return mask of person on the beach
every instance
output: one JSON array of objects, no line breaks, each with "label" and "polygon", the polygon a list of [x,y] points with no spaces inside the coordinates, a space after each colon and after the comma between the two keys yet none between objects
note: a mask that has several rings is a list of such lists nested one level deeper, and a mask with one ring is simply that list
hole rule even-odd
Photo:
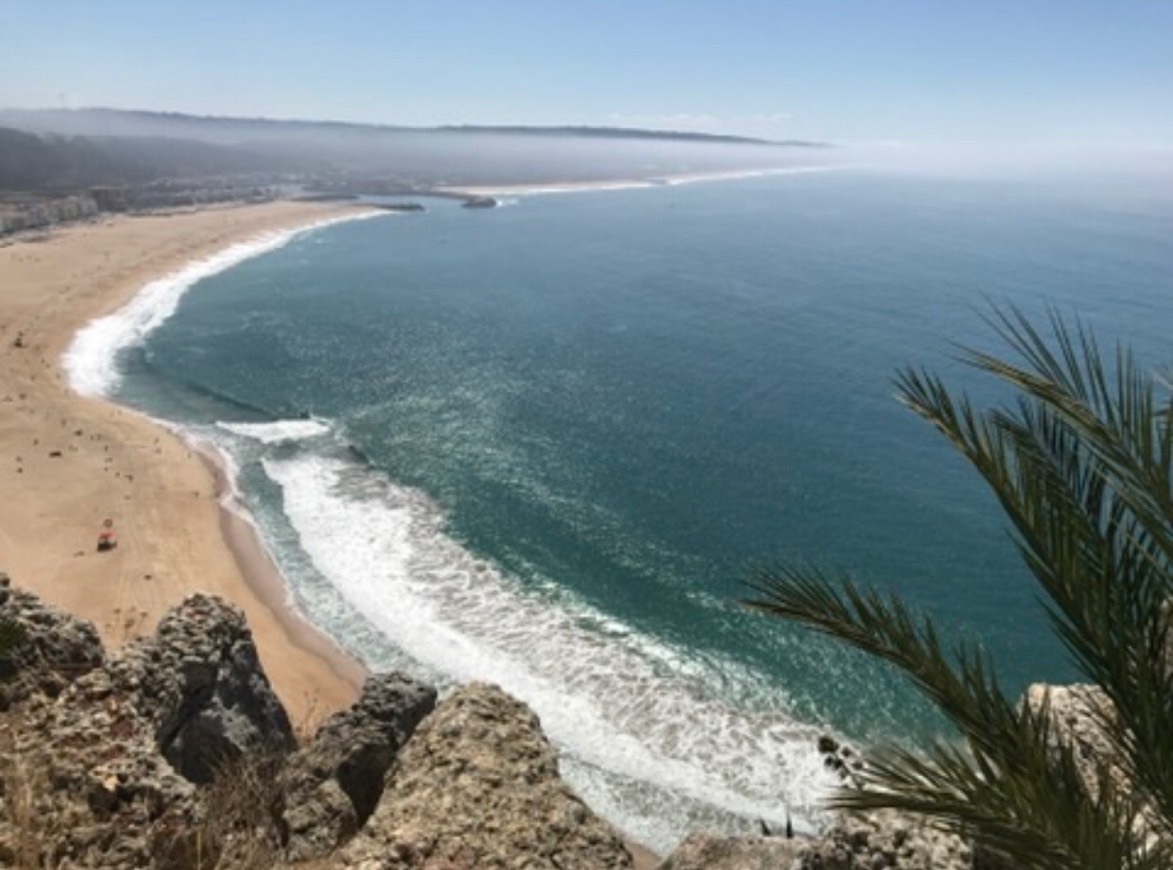
[{"label": "person on the beach", "polygon": [[117,546],[117,539],[116,534],[113,529],[113,523],[112,519],[108,518],[103,521],[103,527],[98,536],[97,548],[99,552],[110,550]]}]

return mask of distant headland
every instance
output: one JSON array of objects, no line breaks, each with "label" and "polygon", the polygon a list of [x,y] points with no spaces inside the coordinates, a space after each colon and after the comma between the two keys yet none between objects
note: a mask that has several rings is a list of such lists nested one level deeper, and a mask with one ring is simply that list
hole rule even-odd
[{"label": "distant headland", "polygon": [[731,135],[617,127],[563,126],[447,126],[428,128],[345,122],[201,116],[170,112],[90,108],[86,109],[0,109],[0,234],[113,212],[155,211],[229,202],[251,202],[310,197],[446,196],[463,200],[469,208],[487,208],[496,204],[489,191],[626,183],[663,184],[668,178],[713,177],[834,163],[839,157],[827,142],[774,141]]},{"label": "distant headland", "polygon": [[190,137],[200,130],[209,135],[228,134],[239,136],[251,133],[268,136],[293,133],[313,133],[373,135],[431,134],[557,137],[599,139],[646,140],[790,147],[826,148],[830,143],[804,140],[773,140],[735,135],[631,127],[576,125],[444,125],[429,127],[323,120],[194,115],[184,113],[95,107],[76,109],[0,109],[0,125],[42,133],[114,136],[166,136],[180,134]]}]

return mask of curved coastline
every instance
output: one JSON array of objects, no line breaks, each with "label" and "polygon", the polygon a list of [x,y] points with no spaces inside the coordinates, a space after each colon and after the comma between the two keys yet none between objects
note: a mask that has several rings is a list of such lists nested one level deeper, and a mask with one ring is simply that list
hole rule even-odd
[{"label": "curved coastline", "polygon": [[[197,588],[223,595],[245,610],[270,679],[295,721],[306,724],[352,702],[361,684],[364,669],[293,607],[279,573],[251,523],[230,506],[231,491],[223,464],[164,424],[103,398],[103,381],[90,379],[76,393],[71,375],[86,359],[67,360],[81,334],[133,304],[144,290],[209,263],[224,268],[318,226],[380,213],[352,205],[280,202],[201,210],[177,215],[121,217],[57,229],[50,236],[20,239],[0,248],[0,272],[10,290],[0,300],[0,364],[6,372],[0,402],[0,466],[5,472],[7,498],[0,507],[0,566],[22,585],[94,623],[107,643],[115,646],[151,629],[165,610]],[[94,531],[105,516],[114,519],[121,543],[113,553],[97,555],[91,549]],[[151,324],[131,318],[143,330]],[[124,334],[109,347],[126,343]]]},{"label": "curved coastline", "polygon": [[[369,564],[352,573],[338,567],[338,557],[351,564],[367,543],[336,539],[307,517],[331,517],[346,509],[346,500],[307,493],[293,464],[285,462],[285,477],[265,464],[265,474],[283,490],[276,538],[264,536],[287,567],[289,586],[299,589],[298,600],[316,602],[302,606],[335,636],[353,644],[355,638],[331,604],[300,585],[305,578],[301,559],[308,558],[340,599],[367,618],[409,658],[454,679],[473,677],[463,661],[452,661],[450,648],[437,653],[436,640],[451,631],[473,631],[463,639],[483,651],[493,649],[493,636],[476,631],[477,614],[488,615],[503,605],[505,613],[529,613],[523,622],[550,626],[547,662],[559,659],[553,638],[597,663],[590,671],[613,690],[578,698],[582,674],[555,667],[531,667],[530,657],[496,649],[487,668],[482,654],[463,658],[480,662],[475,676],[495,682],[530,703],[540,713],[546,733],[568,751],[567,781],[599,812],[638,839],[666,851],[691,824],[709,816],[774,819],[777,803],[768,795],[741,791],[747,784],[773,782],[780,768],[756,774],[757,764],[742,765],[738,734],[776,750],[778,741],[798,745],[797,759],[785,765],[803,785],[787,792],[791,805],[805,807],[823,762],[814,756],[814,738],[791,730],[784,713],[773,719],[733,715],[717,698],[697,699],[681,680],[660,680],[651,661],[673,661],[673,650],[643,643],[638,632],[604,621],[609,638],[604,655],[596,649],[594,635],[574,617],[593,619],[590,608],[547,608],[539,601],[516,596],[511,581],[489,568],[468,596],[437,583],[428,584],[437,599],[466,602],[458,608],[471,618],[464,626],[412,617],[411,602],[428,603],[411,589],[379,582],[385,596],[372,598],[364,589],[387,559],[358,559]],[[712,737],[697,748],[677,748],[671,720],[656,720],[652,710],[696,710]],[[296,405],[278,415],[287,418],[263,423],[215,423],[213,428],[267,443],[274,429],[307,424]],[[470,554],[462,552],[456,542],[428,533],[436,506],[425,506],[416,547],[441,548],[445,563],[454,566],[456,579]],[[233,456],[256,460],[256,448],[226,441],[216,432],[205,432],[201,421],[194,436],[225,447],[228,465],[224,480],[234,480]],[[619,691],[622,698],[654,693],[658,700],[632,719],[617,711],[615,685],[626,685],[635,695]],[[344,525],[369,532],[375,523],[369,509]],[[273,530],[272,504],[258,504],[257,519]],[[333,476],[320,467],[308,469],[309,480],[329,482]],[[267,403],[255,396],[243,400],[243,408],[263,409]],[[391,531],[362,537],[395,542],[397,536]],[[386,662],[375,643],[372,661]],[[624,674],[624,680],[609,680],[608,670]],[[510,619],[481,621],[507,627]],[[332,421],[307,421],[328,430]],[[351,447],[351,459],[369,465]],[[288,597],[279,584],[274,599]],[[714,753],[732,764],[714,764]],[[335,437],[325,439],[336,449],[342,446]],[[248,576],[268,576],[264,570]],[[237,530],[252,531],[235,522]]]},{"label": "curved coastline", "polygon": [[731,181],[754,178],[798,175],[856,169],[856,164],[838,164],[798,166],[702,173],[685,173],[623,179],[585,181],[535,182],[512,184],[459,185],[437,188],[439,194],[470,199],[499,197],[578,193],[641,189]]}]

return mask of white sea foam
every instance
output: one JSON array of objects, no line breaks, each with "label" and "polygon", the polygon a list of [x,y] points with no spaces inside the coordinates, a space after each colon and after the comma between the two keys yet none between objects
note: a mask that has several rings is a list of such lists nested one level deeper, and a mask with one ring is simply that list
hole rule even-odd
[{"label": "white sea foam", "polygon": [[741,680],[732,663],[693,658],[581,603],[528,588],[474,557],[444,533],[442,514],[422,492],[395,485],[376,473],[324,455],[303,455],[294,459],[264,459],[265,472],[282,487],[285,511],[314,565],[358,611],[416,660],[459,681],[475,679],[494,681],[535,707],[549,736],[570,756],[567,771],[574,785],[628,832],[656,847],[669,849],[699,816],[664,822],[666,804],[714,807],[752,819],[763,818],[782,825],[788,808],[800,827],[811,825],[816,804],[828,785],[811,728],[797,724],[776,704],[755,714],[723,702],[711,685],[718,680]]},{"label": "white sea foam", "polygon": [[360,212],[326,219],[299,228],[263,233],[245,241],[237,243],[146,284],[131,301],[113,313],[90,322],[76,334],[62,360],[71,388],[83,395],[107,395],[117,386],[120,376],[117,366],[118,351],[140,342],[174,313],[184,293],[199,281],[254,257],[279,248],[303,233],[341,222],[382,216],[386,212]]},{"label": "white sea foam", "polygon": [[195,451],[200,451],[219,467],[223,474],[223,489],[220,500],[221,505],[246,518],[247,512],[243,506],[243,499],[238,483],[240,467],[235,456],[223,446],[210,439],[200,437],[192,431],[173,426],[169,426],[179,437]]},{"label": "white sea foam", "polygon": [[[781,824],[789,808],[801,828],[829,784],[814,745],[814,732],[776,709],[751,714],[722,701],[711,688],[712,679],[738,679],[729,663],[696,660],[570,598],[531,591],[472,556],[443,532],[443,516],[423,493],[394,485],[371,470],[322,456],[303,455],[295,459],[264,460],[265,471],[283,489],[285,509],[307,555],[344,598],[413,659],[456,680],[488,679],[525,699],[538,711],[547,732],[568,754],[565,775],[598,810],[651,846],[668,850],[710,807]],[[63,359],[73,389],[86,394],[107,394],[118,385],[117,351],[141,341],[176,311],[181,296],[199,280],[281,246],[303,231],[375,213],[332,219],[298,230],[267,234],[233,246],[148,284],[128,305],[80,331]],[[266,445],[309,439],[332,431],[328,421],[309,419],[255,424],[222,422],[216,428]],[[224,505],[250,520],[235,491],[236,469],[225,456],[230,488]]]},{"label": "white sea foam", "polygon": [[317,418],[281,420],[261,423],[245,423],[217,421],[215,425],[220,429],[267,444],[272,444],[304,440],[329,433],[332,429],[329,421]]}]

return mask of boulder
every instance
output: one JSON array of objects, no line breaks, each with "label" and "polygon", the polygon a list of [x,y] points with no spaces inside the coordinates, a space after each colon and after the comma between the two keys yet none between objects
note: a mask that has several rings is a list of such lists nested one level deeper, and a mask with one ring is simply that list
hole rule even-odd
[{"label": "boulder", "polygon": [[678,846],[669,857],[657,866],[657,870],[795,870],[801,866],[800,857],[805,843],[801,840],[756,836],[730,837],[698,833],[691,835]]},{"label": "boulder", "polygon": [[34,594],[11,588],[9,577],[0,571],[0,625],[8,634],[12,645],[7,654],[0,656],[0,711],[38,692],[54,697],[73,681],[103,664],[105,657],[98,633],[92,624],[42,602]]},{"label": "boulder", "polygon": [[113,678],[132,695],[140,712],[154,724],[158,748],[174,768],[193,783],[210,783],[219,767],[247,756],[272,758],[275,763],[295,748],[296,743],[288,716],[269,684],[241,610],[216,597],[197,592],[167,613],[159,624],[154,636],[132,643],[112,666]]},{"label": "boulder", "polygon": [[860,775],[864,770],[866,765],[864,756],[851,746],[827,734],[818,737],[817,748],[818,752],[822,755],[824,767],[835,774],[842,783],[850,786],[857,787],[861,784]]},{"label": "boulder", "polygon": [[603,870],[632,867],[632,858],[621,839],[580,801],[559,778],[556,752],[543,735],[536,714],[495,686],[474,683],[460,688],[438,705],[398,756],[380,803],[365,827],[335,858],[331,866],[375,870],[403,870],[413,868],[558,868],[562,870]]},{"label": "boulder", "polygon": [[358,701],[351,707],[328,718],[319,729],[310,745],[289,758],[281,777],[283,804],[280,812],[287,856],[294,861],[324,856],[355,834],[374,810],[383,793],[385,773],[420,721],[435,707],[436,689],[398,673],[369,676]]}]

